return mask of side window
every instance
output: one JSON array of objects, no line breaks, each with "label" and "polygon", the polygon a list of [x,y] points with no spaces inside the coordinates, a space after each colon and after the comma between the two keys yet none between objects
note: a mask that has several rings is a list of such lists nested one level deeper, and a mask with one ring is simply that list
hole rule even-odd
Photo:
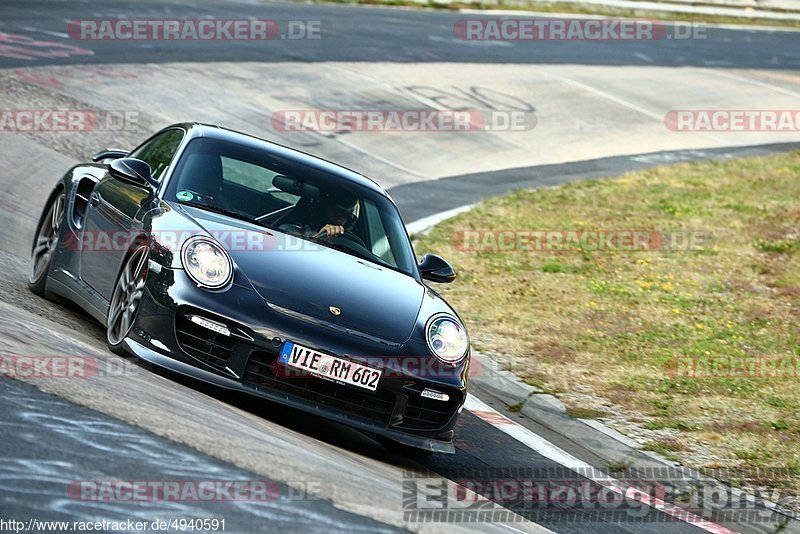
[{"label": "side window", "polygon": [[385,227],[382,220],[379,209],[372,202],[364,200],[364,213],[369,235],[369,241],[368,245],[372,253],[384,260],[391,265],[397,265],[394,258]]},{"label": "side window", "polygon": [[147,142],[132,153],[131,156],[142,160],[148,163],[151,167],[152,175],[155,179],[160,181],[164,172],[172,160],[184,136],[183,130],[172,129],[162,133]]}]

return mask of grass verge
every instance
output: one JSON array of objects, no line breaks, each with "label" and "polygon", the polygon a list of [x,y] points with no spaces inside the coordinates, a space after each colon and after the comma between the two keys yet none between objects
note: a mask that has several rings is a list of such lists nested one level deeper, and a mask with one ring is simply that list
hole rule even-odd
[{"label": "grass verge", "polygon": [[[504,362],[522,379],[559,395],[577,416],[594,416],[611,422],[646,446],[698,469],[780,467],[778,479],[758,481],[796,494],[800,492],[800,328],[800,152],[761,158],[682,164],[629,174],[618,179],[592,180],[552,188],[520,191],[492,200],[441,224],[415,244],[419,253],[436,251],[452,261],[461,275],[455,284],[441,286],[441,292],[462,314],[477,348]],[[619,231],[640,232],[647,237],[647,246],[600,247],[588,237],[622,235]],[[561,242],[535,244],[531,231],[564,236]],[[586,238],[585,247],[569,236]]]}]

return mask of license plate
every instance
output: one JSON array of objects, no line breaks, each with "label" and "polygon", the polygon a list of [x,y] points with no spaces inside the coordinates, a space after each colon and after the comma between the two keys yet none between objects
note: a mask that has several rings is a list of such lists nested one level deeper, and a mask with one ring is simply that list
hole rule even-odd
[{"label": "license plate", "polygon": [[314,376],[331,379],[338,382],[354,386],[372,391],[376,390],[382,371],[331,355],[325,354],[286,340],[283,346],[279,358],[280,362],[290,367],[303,370]]}]

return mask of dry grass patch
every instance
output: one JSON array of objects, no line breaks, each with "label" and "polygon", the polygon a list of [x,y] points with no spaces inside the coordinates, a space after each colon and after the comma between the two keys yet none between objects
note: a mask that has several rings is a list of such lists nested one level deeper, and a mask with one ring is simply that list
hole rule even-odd
[{"label": "dry grass patch", "polygon": [[[747,468],[767,465],[800,472],[800,376],[783,367],[778,377],[738,377],[723,360],[748,363],[768,358],[789,362],[800,358],[800,152],[764,158],[684,164],[630,174],[615,180],[594,180],[553,188],[513,192],[441,224],[417,243],[418,252],[437,251],[452,261],[462,276],[456,283],[441,288],[444,295],[461,311],[473,337],[482,340],[481,349],[507,363],[523,380],[560,394],[568,406],[577,391],[622,408],[630,419],[680,433],[680,447],[659,442],[651,446],[697,468],[707,464]],[[486,230],[581,231],[607,232],[626,230],[696,238],[692,246],[657,247],[653,250],[600,250],[573,246],[565,250],[526,250],[519,246],[503,251],[475,242],[465,249],[465,232]],[[716,373],[700,378],[676,372],[676,366],[691,358],[716,364]],[[586,406],[581,399],[581,410],[604,410],[604,405]],[[800,488],[796,474],[788,485],[794,492]],[[702,460],[694,453],[705,450]]]}]

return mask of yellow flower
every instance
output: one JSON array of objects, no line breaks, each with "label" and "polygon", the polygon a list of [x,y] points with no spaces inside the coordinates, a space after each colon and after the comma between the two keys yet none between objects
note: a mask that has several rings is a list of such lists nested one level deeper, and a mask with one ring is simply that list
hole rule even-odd
[{"label": "yellow flower", "polygon": [[681,310],[677,308],[672,308],[672,312],[675,314],[681,314]]},{"label": "yellow flower", "polygon": [[661,287],[664,291],[671,291],[673,288],[672,284],[668,283],[663,283],[662,282]]}]

